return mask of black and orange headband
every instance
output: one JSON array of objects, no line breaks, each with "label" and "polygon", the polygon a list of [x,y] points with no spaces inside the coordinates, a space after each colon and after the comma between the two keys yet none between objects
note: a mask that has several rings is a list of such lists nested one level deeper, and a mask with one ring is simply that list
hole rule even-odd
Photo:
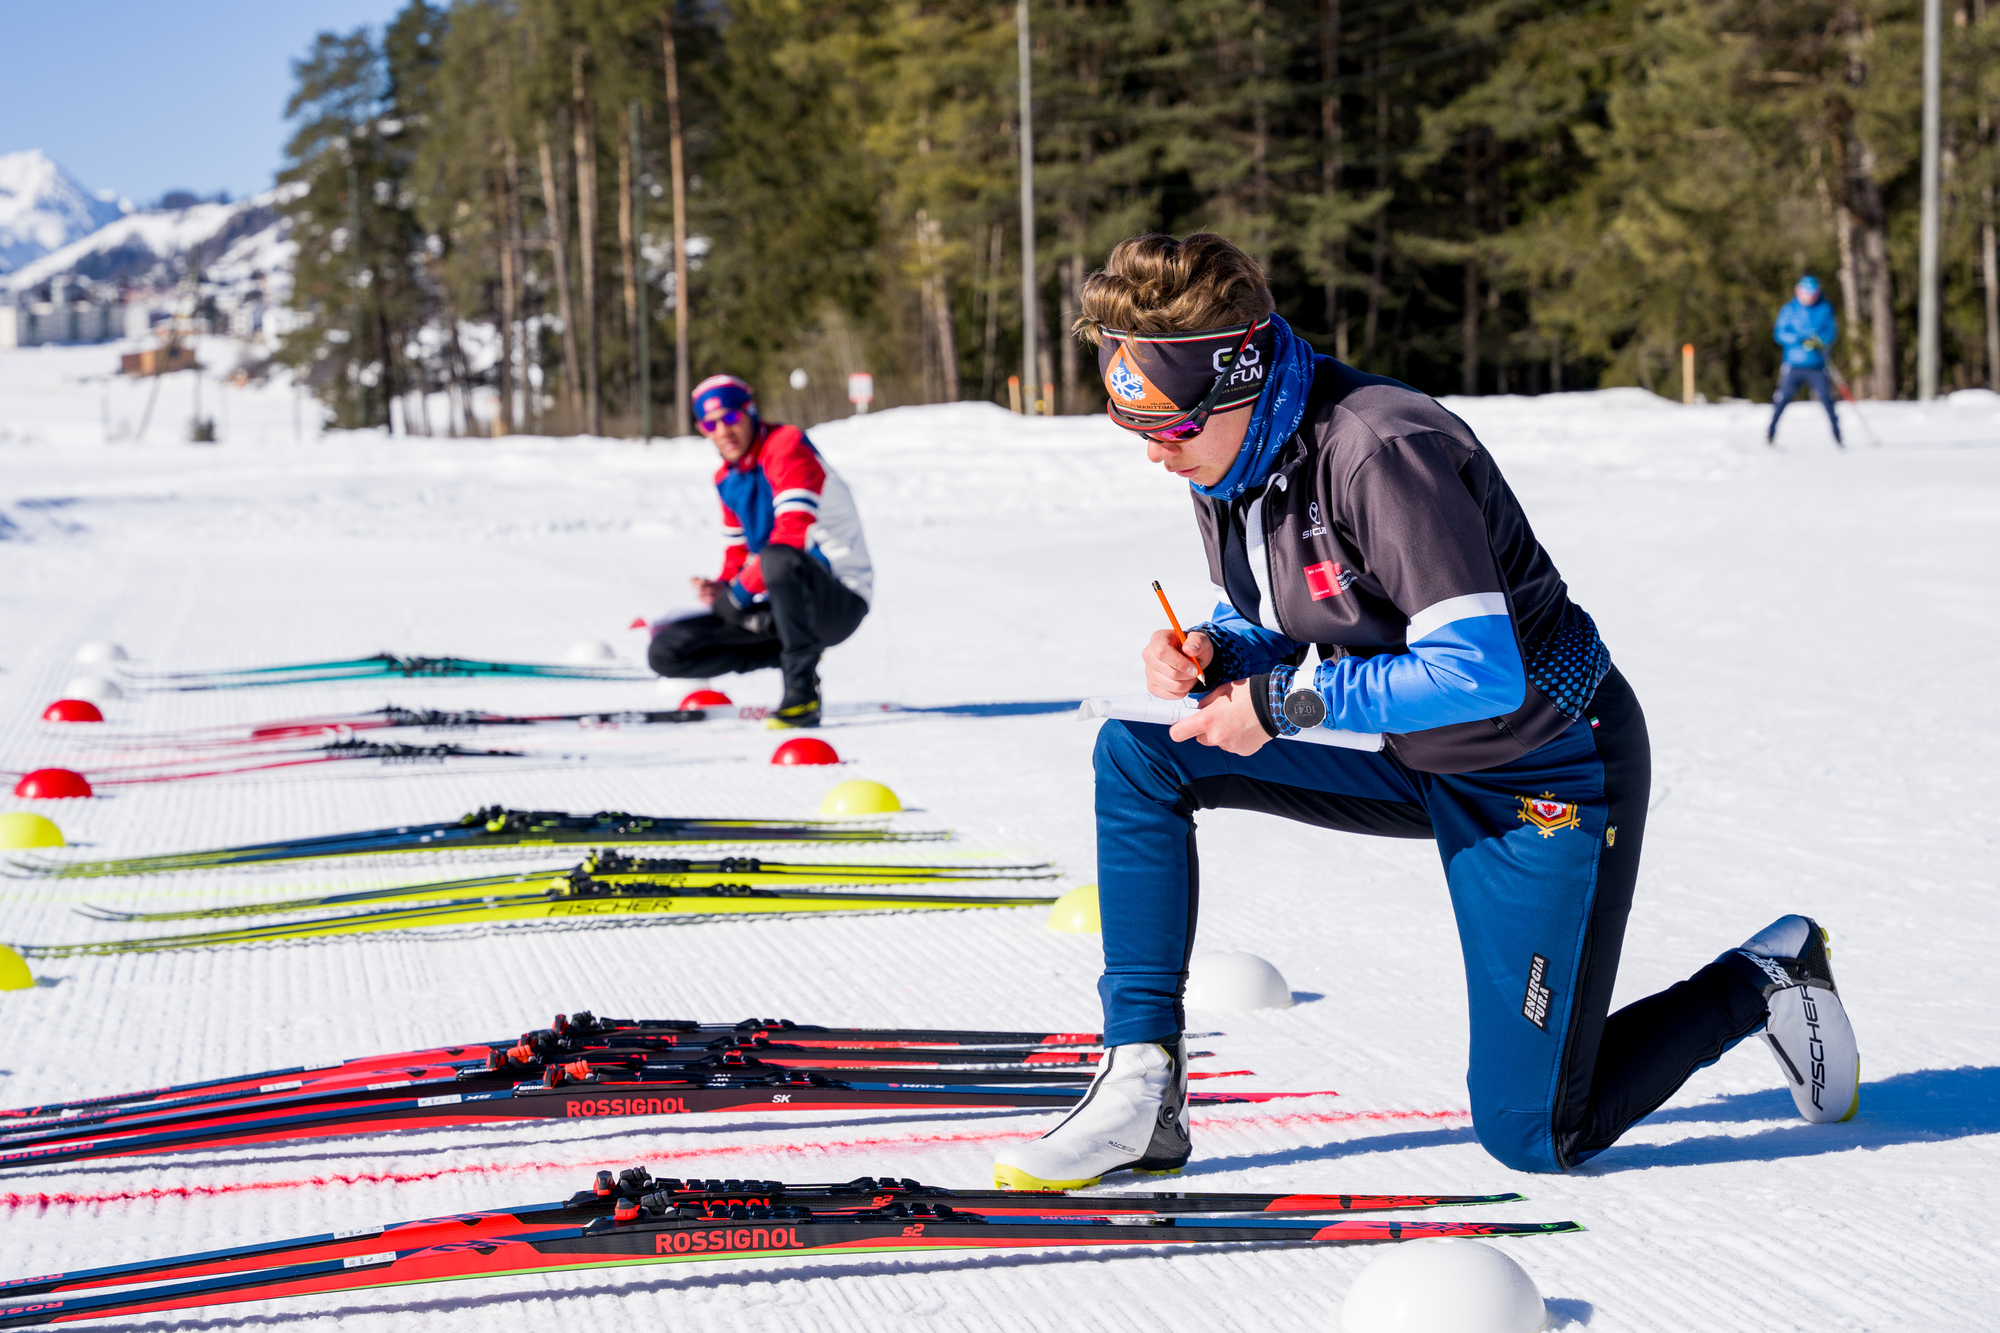
[{"label": "black and orange headband", "polygon": [[1184,416],[1207,397],[1220,375],[1228,377],[1211,411],[1218,414],[1254,402],[1264,385],[1274,341],[1271,316],[1266,315],[1251,326],[1251,339],[1232,364],[1230,358],[1242,341],[1246,325],[1176,333],[1144,334],[1101,328],[1098,350],[1099,369],[1109,398],[1108,411],[1122,426],[1143,431]]}]

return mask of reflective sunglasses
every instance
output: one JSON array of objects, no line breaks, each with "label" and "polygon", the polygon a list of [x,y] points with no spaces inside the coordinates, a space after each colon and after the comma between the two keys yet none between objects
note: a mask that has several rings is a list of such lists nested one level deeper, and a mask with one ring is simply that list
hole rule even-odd
[{"label": "reflective sunglasses", "polygon": [[716,418],[700,420],[697,424],[703,434],[712,434],[719,426],[736,424],[746,418],[748,411],[741,409],[733,409],[724,412]]},{"label": "reflective sunglasses", "polygon": [[1196,407],[1164,422],[1136,425],[1119,418],[1114,404],[1107,402],[1107,413],[1115,423],[1146,438],[1163,443],[1177,443],[1201,434],[1226,386],[1231,368],[1251,341],[1260,321],[1253,321],[1246,326],[1234,349],[1220,360],[1218,372],[1208,392]]}]

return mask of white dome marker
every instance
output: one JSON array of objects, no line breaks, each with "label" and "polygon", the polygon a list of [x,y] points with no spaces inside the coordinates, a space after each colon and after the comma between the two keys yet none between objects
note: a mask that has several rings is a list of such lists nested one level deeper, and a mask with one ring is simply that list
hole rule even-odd
[{"label": "white dome marker", "polygon": [[1546,1305],[1533,1280],[1515,1261],[1492,1246],[1462,1238],[1437,1238],[1405,1242],[1385,1250],[1355,1281],[1344,1303],[1339,1324],[1340,1333],[1535,1333],[1548,1325]]},{"label": "white dome marker", "polygon": [[573,665],[585,665],[615,661],[615,651],[605,642],[597,640],[582,640],[572,645],[566,653],[566,662]]},{"label": "white dome marker", "polygon": [[64,689],[64,697],[85,700],[98,704],[123,698],[125,693],[116,682],[106,677],[92,676],[83,676],[71,680]]},{"label": "white dome marker", "polygon": [[96,664],[127,661],[129,656],[119,644],[105,640],[92,640],[81,645],[75,652],[73,660],[81,664]]},{"label": "white dome marker", "polygon": [[1294,1003],[1288,983],[1272,964],[1254,955],[1242,952],[1218,952],[1199,955],[1191,960],[1184,1004],[1189,1009],[1231,1012],[1289,1007]]}]

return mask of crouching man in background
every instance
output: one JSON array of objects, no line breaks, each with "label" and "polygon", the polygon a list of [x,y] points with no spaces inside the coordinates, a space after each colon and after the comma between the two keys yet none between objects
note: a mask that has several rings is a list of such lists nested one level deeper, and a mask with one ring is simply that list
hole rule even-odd
[{"label": "crouching man in background", "polygon": [[648,662],[663,677],[696,678],[775,667],[783,673],[784,700],[768,724],[775,728],[813,727],[821,720],[821,697],[817,666],[825,649],[849,639],[868,612],[872,595],[872,570],[859,517],[846,484],[828,467],[800,427],[761,421],[751,385],[729,375],[706,378],[691,394],[698,428],[713,441],[722,461],[714,481],[721,500],[726,549],[719,577],[691,579],[697,597],[710,611],[661,624],[652,640]]}]

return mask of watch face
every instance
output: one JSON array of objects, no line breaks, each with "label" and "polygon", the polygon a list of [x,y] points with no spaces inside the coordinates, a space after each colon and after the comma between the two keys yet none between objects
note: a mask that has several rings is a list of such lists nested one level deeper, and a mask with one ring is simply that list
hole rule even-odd
[{"label": "watch face", "polygon": [[1319,726],[1325,721],[1327,710],[1323,697],[1316,691],[1307,689],[1290,692],[1283,698],[1282,711],[1286,719],[1294,725],[1303,728]]}]

